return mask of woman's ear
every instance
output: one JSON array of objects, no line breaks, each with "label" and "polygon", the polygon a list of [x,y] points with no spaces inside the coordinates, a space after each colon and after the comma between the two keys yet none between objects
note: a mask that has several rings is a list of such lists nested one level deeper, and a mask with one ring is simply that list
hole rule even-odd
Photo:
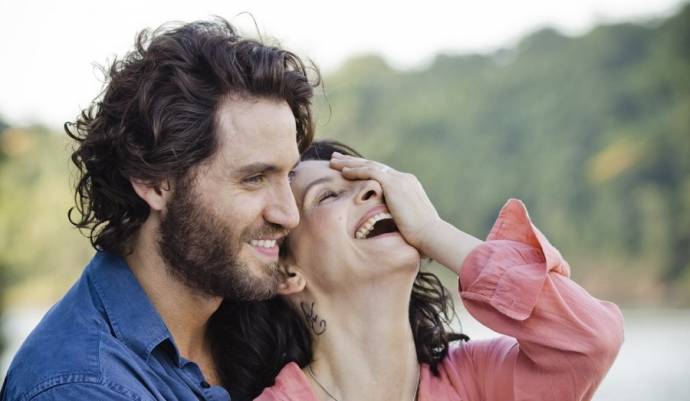
[{"label": "woman's ear", "polygon": [[151,210],[160,211],[164,208],[171,191],[169,182],[162,183],[165,185],[160,185],[147,182],[134,178],[130,178],[131,185],[139,197],[147,203]]},{"label": "woman's ear", "polygon": [[298,293],[305,289],[306,283],[306,279],[304,275],[300,269],[296,266],[291,264],[281,266],[284,273],[283,277],[283,281],[279,285],[277,292],[281,295],[288,295]]}]

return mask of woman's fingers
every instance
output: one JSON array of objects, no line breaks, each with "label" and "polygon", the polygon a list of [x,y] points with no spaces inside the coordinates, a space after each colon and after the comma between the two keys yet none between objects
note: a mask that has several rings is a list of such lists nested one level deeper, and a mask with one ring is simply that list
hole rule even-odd
[{"label": "woman's fingers", "polygon": [[343,176],[348,179],[353,180],[375,180],[383,185],[387,181],[386,172],[378,168],[370,166],[366,166],[362,167],[344,167],[340,170]]},{"label": "woman's fingers", "polygon": [[372,179],[378,181],[383,185],[391,177],[395,170],[384,164],[374,161],[360,158],[350,157],[344,158],[332,158],[330,163],[331,167],[340,171],[345,178],[355,180],[365,180]]},{"label": "woman's fingers", "polygon": [[424,239],[423,234],[428,223],[438,219],[438,214],[426,194],[422,186],[414,175],[397,171],[382,163],[360,158],[334,154],[330,163],[331,167],[340,171],[345,178],[353,180],[374,180],[380,183],[389,210],[393,216],[401,233],[409,243],[418,248]]},{"label": "woman's fingers", "polygon": [[331,159],[331,167],[341,171],[344,177],[351,180],[374,180],[378,181],[386,192],[386,187],[391,181],[395,179],[394,174],[396,171],[384,164],[375,161],[358,158],[349,158]]},{"label": "woman's fingers", "polygon": [[343,168],[370,168],[374,174],[378,171],[383,172],[389,172],[393,170],[391,168],[381,163],[371,160],[364,159],[355,157],[345,156],[341,156],[339,157],[333,157],[330,163],[333,168],[337,169],[342,171]]},{"label": "woman's fingers", "polygon": [[481,242],[475,238],[464,233],[441,219],[416,176],[412,174],[395,170],[381,163],[361,158],[334,154],[330,163],[331,167],[340,171],[345,178],[355,180],[374,180],[380,183],[385,198],[385,202],[394,219],[399,231],[406,241],[417,249],[423,257],[427,256],[458,272],[465,257],[470,250]]}]

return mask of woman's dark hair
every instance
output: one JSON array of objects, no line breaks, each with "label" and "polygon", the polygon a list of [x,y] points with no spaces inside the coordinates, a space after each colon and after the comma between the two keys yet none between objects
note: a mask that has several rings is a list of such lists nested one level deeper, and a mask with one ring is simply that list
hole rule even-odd
[{"label": "woman's dark hair", "polygon": [[[313,354],[311,333],[298,311],[280,296],[266,301],[256,302],[236,302],[224,301],[219,309],[211,318],[209,329],[217,363],[223,383],[235,398],[252,399],[259,395],[264,388],[273,385],[276,376],[287,363],[296,362],[301,368],[311,363]],[[470,340],[466,335],[452,331],[449,325],[455,313],[451,296],[437,276],[430,272],[419,271],[414,283],[409,308],[409,315],[419,363],[428,364],[433,374],[439,375],[438,365],[447,356],[449,343],[458,340]],[[339,142],[322,140],[313,142],[302,154],[301,160],[329,160],[334,151],[353,156],[362,156],[350,147]]]},{"label": "woman's dark hair", "polygon": [[313,80],[309,77],[303,61],[291,52],[240,36],[230,23],[220,18],[214,21],[195,22],[181,25],[165,25],[152,32],[147,29],[138,34],[134,50],[104,69],[106,84],[102,93],[74,122],[65,124],[66,133],[78,143],[71,157],[78,173],[75,194],[76,206],[70,209],[69,219],[78,229],[86,230],[95,249],[127,254],[129,238],[148,217],[149,207],[133,190],[130,179],[135,179],[158,186],[169,180],[173,182],[189,173],[192,168],[214,155],[219,144],[216,134],[217,111],[226,98],[264,98],[287,102],[296,120],[297,139],[300,152],[311,143],[314,131],[311,110],[312,89],[319,83],[319,71],[313,66]]}]

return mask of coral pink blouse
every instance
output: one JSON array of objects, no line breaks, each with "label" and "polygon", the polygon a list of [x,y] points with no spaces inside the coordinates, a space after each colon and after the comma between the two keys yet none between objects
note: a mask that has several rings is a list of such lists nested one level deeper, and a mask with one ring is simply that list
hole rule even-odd
[{"label": "coral pink blouse", "polygon": [[[418,401],[511,401],[555,401],[590,400],[616,357],[623,341],[623,319],[619,308],[614,304],[596,299],[569,278],[571,269],[559,252],[530,221],[524,203],[512,198],[502,209],[486,241],[471,252],[465,260],[460,273],[460,295],[467,310],[482,324],[504,335],[490,340],[478,340],[451,347],[448,355],[439,366],[440,376],[434,376],[427,365],[422,364]],[[306,377],[296,363],[289,363],[280,372],[273,386],[264,390],[257,401],[318,401]]]}]

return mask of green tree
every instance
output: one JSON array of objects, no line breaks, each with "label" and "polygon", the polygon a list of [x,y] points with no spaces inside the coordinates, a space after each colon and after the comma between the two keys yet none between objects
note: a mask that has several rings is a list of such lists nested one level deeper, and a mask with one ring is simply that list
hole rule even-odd
[{"label": "green tree", "polygon": [[[3,336],[4,331],[3,328],[3,319],[4,299],[1,294],[5,293],[6,284],[5,275],[5,271],[6,269],[4,264],[2,258],[0,258],[0,355],[4,355],[3,354],[5,343]],[[0,145],[3,141],[3,137],[5,130],[9,127],[0,117]],[[0,169],[3,169],[3,164],[6,160],[6,156],[3,148],[0,146]]]},{"label": "green tree", "polygon": [[[349,60],[338,72],[325,78],[328,98],[319,101],[319,137],[335,137],[355,146],[369,156],[418,174],[443,215],[473,233],[484,233],[507,197],[520,197],[526,201],[534,218],[576,265],[575,274],[585,280],[607,274],[618,279],[602,287],[633,303],[639,294],[628,290],[630,286],[642,288],[645,280],[672,288],[688,286],[690,272],[690,77],[690,5],[667,20],[599,26],[581,37],[567,37],[550,28],[529,35],[514,47],[486,55],[440,55],[426,68],[397,72],[376,55]],[[690,303],[690,294],[681,299],[668,301]]]}]

